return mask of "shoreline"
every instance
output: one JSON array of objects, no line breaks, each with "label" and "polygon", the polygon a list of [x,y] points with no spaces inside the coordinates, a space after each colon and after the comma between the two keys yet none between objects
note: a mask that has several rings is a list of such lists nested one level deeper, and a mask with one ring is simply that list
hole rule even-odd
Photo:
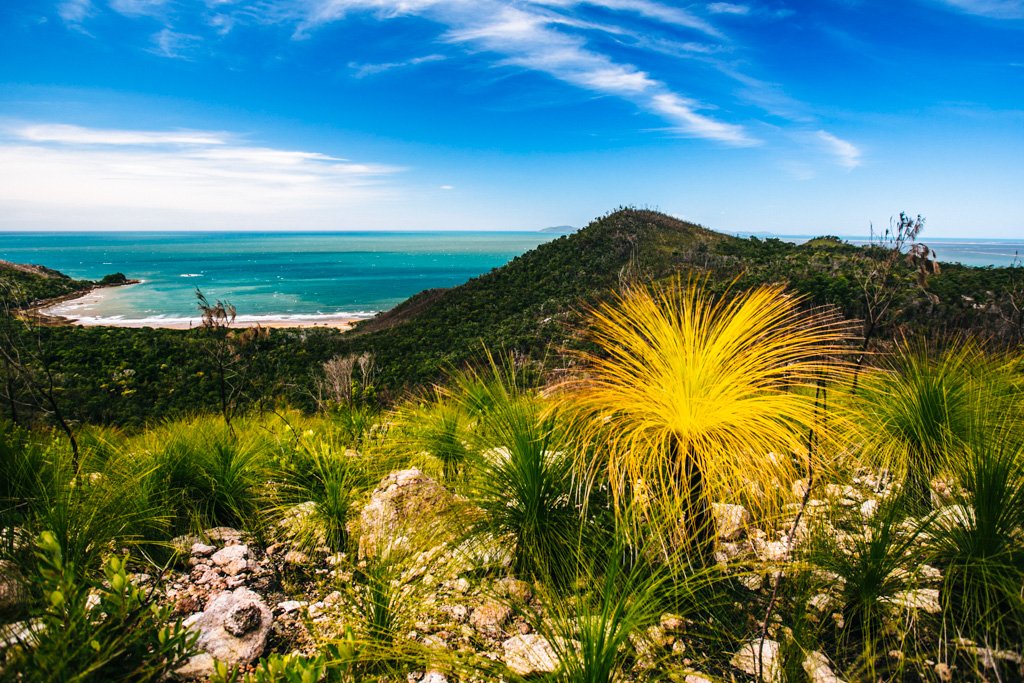
[{"label": "shoreline", "polygon": [[[203,327],[200,315],[193,318],[163,318],[159,316],[139,319],[123,318],[103,318],[77,314],[75,309],[100,302],[108,289],[139,284],[143,281],[133,280],[122,284],[95,286],[85,290],[53,298],[26,309],[23,314],[34,319],[39,324],[54,326],[109,327],[140,329],[144,328],[186,330]],[[244,329],[256,326],[273,329],[304,328],[336,329],[340,331],[348,331],[357,323],[368,318],[350,315],[279,315],[238,316],[230,328]]]}]

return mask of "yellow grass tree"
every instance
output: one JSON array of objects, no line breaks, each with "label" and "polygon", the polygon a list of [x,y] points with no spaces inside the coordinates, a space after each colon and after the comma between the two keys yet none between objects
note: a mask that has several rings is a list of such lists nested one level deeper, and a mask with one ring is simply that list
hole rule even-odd
[{"label": "yellow grass tree", "polygon": [[701,563],[712,553],[716,533],[710,503],[742,489],[765,491],[791,479],[807,454],[808,433],[821,419],[821,404],[815,397],[822,383],[847,376],[847,365],[838,360],[845,352],[849,328],[827,311],[802,309],[802,300],[773,285],[717,297],[700,282],[675,280],[664,286],[631,288],[593,311],[591,338],[598,350],[580,353],[584,372],[567,386],[566,398],[582,413],[583,434],[590,454],[586,463],[591,482],[608,477],[617,513],[655,528],[671,548],[684,547]]}]

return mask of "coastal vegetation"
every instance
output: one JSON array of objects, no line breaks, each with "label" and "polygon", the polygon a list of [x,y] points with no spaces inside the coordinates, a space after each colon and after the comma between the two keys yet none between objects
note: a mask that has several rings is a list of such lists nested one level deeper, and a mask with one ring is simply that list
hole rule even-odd
[{"label": "coastal vegetation", "polygon": [[0,438],[0,679],[31,681],[156,680],[166,676],[222,681],[790,681],[1006,681],[1024,678],[1024,404],[1017,271],[930,265],[928,254],[883,242],[863,249],[826,237],[801,245],[725,236],[651,212],[627,210],[612,214],[456,289],[423,293],[347,334],[324,330],[235,330],[229,303],[201,301],[209,323],[192,331],[49,327],[10,314],[3,319],[5,411]]}]

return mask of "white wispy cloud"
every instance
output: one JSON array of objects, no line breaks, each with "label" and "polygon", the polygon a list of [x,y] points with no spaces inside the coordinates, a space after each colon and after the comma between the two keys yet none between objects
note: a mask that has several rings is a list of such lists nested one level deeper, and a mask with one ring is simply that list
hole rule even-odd
[{"label": "white wispy cloud", "polygon": [[353,76],[360,79],[365,77],[382,73],[393,70],[416,66],[427,63],[442,61],[446,59],[445,55],[435,54],[423,56],[401,61],[381,63],[368,63],[364,64],[353,62],[348,63],[349,68],[353,70]]},{"label": "white wispy cloud", "polygon": [[167,27],[151,35],[151,45],[150,52],[159,56],[174,59],[190,59],[194,50],[201,44],[202,38],[195,35],[177,32]]},{"label": "white wispy cloud", "polygon": [[850,169],[858,167],[861,163],[862,154],[861,150],[852,143],[836,136],[824,130],[819,130],[814,133],[814,137],[824,150],[836,158],[837,163],[845,168]]},{"label": "white wispy cloud", "polygon": [[[0,223],[29,226],[59,220],[58,227],[89,227],[90,216],[103,216],[103,227],[217,227],[223,224],[237,226],[240,220],[251,227],[330,227],[340,214],[355,205],[365,206],[389,190],[389,179],[404,169],[389,165],[357,162],[322,153],[246,144],[243,139],[222,132],[113,130],[56,124],[10,126],[0,138],[0,213],[6,216]],[[15,223],[21,215],[33,223]],[[284,219],[300,222],[281,225]]]},{"label": "white wispy cloud", "polygon": [[649,0],[530,0],[514,3],[495,0],[312,0],[307,0],[304,11],[298,18],[296,36],[303,37],[320,25],[340,20],[355,12],[369,12],[381,19],[411,15],[420,16],[446,27],[440,38],[447,43],[465,46],[473,51],[494,54],[496,65],[543,73],[563,82],[594,93],[626,99],[644,110],[667,120],[677,132],[733,145],[754,143],[741,124],[721,121],[699,111],[693,101],[637,66],[616,60],[591,46],[578,29],[612,30],[581,21],[563,11],[586,5],[632,14],[708,35],[719,35],[718,31],[705,21],[678,7]]},{"label": "white wispy cloud", "polygon": [[221,145],[227,142],[226,134],[200,131],[157,131],[97,129],[65,124],[35,124],[16,127],[10,131],[14,137],[31,142],[45,142],[69,145]]},{"label": "white wispy cloud", "polygon": [[123,15],[131,17],[153,15],[158,13],[167,5],[167,0],[110,0],[109,5],[113,10]]},{"label": "white wispy cloud", "polygon": [[57,5],[57,12],[61,19],[70,24],[80,24],[91,14],[92,10],[91,0],[65,0]]},{"label": "white wispy cloud", "polygon": [[1024,18],[1024,0],[936,0],[941,4],[967,13],[991,18],[1015,20]]},{"label": "white wispy cloud", "polygon": [[750,14],[751,10],[749,6],[727,2],[714,2],[707,5],[708,11],[714,14],[723,14],[738,15],[742,16]]},{"label": "white wispy cloud", "polygon": [[654,96],[651,101],[652,108],[676,123],[679,131],[714,140],[734,146],[750,146],[761,144],[758,140],[750,137],[743,127],[722,122],[701,114],[697,110],[698,104],[673,94],[660,94]]}]

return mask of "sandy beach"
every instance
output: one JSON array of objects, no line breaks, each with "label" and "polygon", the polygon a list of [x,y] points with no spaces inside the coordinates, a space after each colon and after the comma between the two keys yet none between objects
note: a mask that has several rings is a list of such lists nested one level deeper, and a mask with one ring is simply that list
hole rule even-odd
[{"label": "sandy beach", "polygon": [[[144,318],[126,318],[119,316],[95,316],[94,311],[117,290],[134,286],[124,286],[96,288],[76,297],[50,302],[34,309],[30,313],[56,324],[70,324],[84,326],[106,326],[132,328],[190,329],[201,326],[202,322],[199,316],[187,318],[156,316]],[[364,318],[349,316],[324,314],[320,315],[283,315],[237,316],[232,327],[241,328],[260,326],[266,328],[332,328],[345,331]]]}]

